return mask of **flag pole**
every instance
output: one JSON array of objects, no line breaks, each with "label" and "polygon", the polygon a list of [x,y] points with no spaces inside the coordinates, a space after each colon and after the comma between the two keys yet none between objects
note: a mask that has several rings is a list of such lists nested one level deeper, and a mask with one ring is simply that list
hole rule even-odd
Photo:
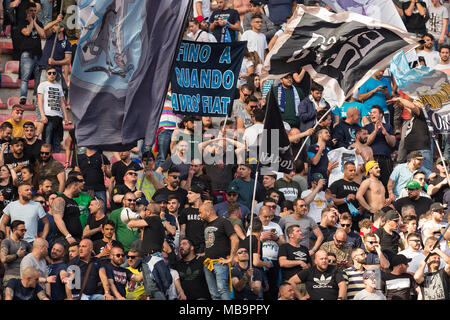
[{"label": "flag pole", "polygon": [[254,204],[255,200],[256,190],[258,178],[258,174],[259,162],[258,163],[255,174],[255,180],[254,184],[252,200],[251,207],[250,216],[250,221],[249,228],[248,228],[250,232],[249,239],[249,264],[250,262],[249,267],[252,268],[253,266],[252,261],[253,263],[252,244],[252,232],[253,216]]},{"label": "flag pole", "polygon": [[[316,128],[322,120],[326,118],[331,111],[335,109],[337,105],[335,105],[335,106],[329,109],[316,123],[313,128],[315,130]],[[294,163],[297,160],[300,154],[304,148],[308,139],[311,137],[309,136],[307,136],[304,141],[301,147],[296,155],[294,159]]]},{"label": "flag pole", "polygon": [[[58,29],[55,35],[55,37],[52,48],[50,58],[53,59],[55,49],[56,45],[56,42],[58,38],[58,36],[60,32],[59,27],[60,27],[60,23],[58,23]],[[64,0],[61,0],[61,4],[59,14],[60,16],[62,13],[63,8]]]}]

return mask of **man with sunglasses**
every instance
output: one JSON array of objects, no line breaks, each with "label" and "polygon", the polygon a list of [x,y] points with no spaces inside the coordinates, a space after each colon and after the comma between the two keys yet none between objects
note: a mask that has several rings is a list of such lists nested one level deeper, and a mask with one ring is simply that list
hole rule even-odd
[{"label": "man with sunglasses", "polygon": [[39,180],[45,177],[49,178],[52,182],[52,192],[57,192],[61,193],[64,191],[65,183],[65,169],[63,165],[58,161],[53,158],[52,154],[52,144],[44,143],[41,147],[40,153],[40,157],[37,162],[38,162],[38,166]]},{"label": "man with sunglasses", "polygon": [[366,234],[362,248],[363,248],[366,254],[366,266],[370,266],[367,268],[372,270],[376,269],[387,270],[391,264],[390,263],[387,257],[381,250],[381,246],[380,246],[378,237],[372,233]]},{"label": "man with sunglasses", "polygon": [[51,144],[54,152],[60,152],[60,144],[63,138],[64,131],[63,126],[63,119],[65,124],[68,124],[69,122],[66,110],[66,106],[64,100],[64,93],[61,85],[56,82],[57,70],[52,66],[48,66],[46,69],[47,77],[47,81],[41,82],[37,88],[38,104],[41,120],[44,125],[42,137],[45,142]]},{"label": "man with sunglasses", "polygon": [[120,247],[115,246],[111,248],[110,259],[110,263],[105,265],[105,269],[108,280],[109,286],[112,294],[116,300],[126,300],[126,287],[128,282],[142,282],[142,274],[136,274],[125,268],[120,266],[125,262],[125,255],[123,249]]},{"label": "man with sunglasses", "polygon": [[167,197],[172,194],[176,195],[178,197],[180,204],[180,208],[183,209],[187,203],[187,195],[188,191],[180,187],[181,175],[180,170],[174,166],[167,171],[167,185],[163,188],[157,190],[153,195],[152,200],[156,197],[161,194],[165,194]]},{"label": "man with sunglasses", "polygon": [[336,254],[337,262],[337,267],[343,270],[351,266],[352,264],[351,255],[352,249],[347,243],[347,235],[346,231],[341,228],[334,233],[332,241],[325,242],[321,245],[320,249],[328,252],[332,252]]},{"label": "man with sunglasses", "polygon": [[116,238],[123,246],[125,251],[129,250],[134,242],[139,239],[139,230],[131,230],[121,219],[121,213],[124,208],[128,208],[135,212],[136,212],[136,195],[132,192],[128,192],[124,194],[122,201],[122,206],[112,211],[109,217],[114,223],[115,229]]},{"label": "man with sunglasses", "polygon": [[235,295],[235,300],[261,300],[263,276],[262,272],[257,268],[249,267],[249,253],[247,249],[243,247],[239,247],[237,251],[237,263],[232,267],[231,272],[231,278]]},{"label": "man with sunglasses", "polygon": [[253,92],[248,84],[244,84],[240,86],[239,95],[239,99],[235,99],[233,102],[233,106],[232,117],[237,125],[239,122],[239,128],[245,129],[253,124],[252,119],[251,121],[251,116],[246,113],[245,105],[247,100],[251,96]]},{"label": "man with sunglasses", "polygon": [[[422,234],[422,238],[425,242],[427,238],[432,236],[439,237],[441,233],[445,228],[447,223],[448,222],[444,221],[445,209],[446,209],[441,203],[435,202],[430,207],[431,215],[431,219],[425,222],[422,226],[421,230]],[[448,240],[450,240],[450,230],[447,231],[439,244],[442,251],[450,256],[450,249],[448,244]]]},{"label": "man with sunglasses", "polygon": [[[126,256],[128,264],[128,268],[127,266],[126,269],[130,270],[133,274],[142,275],[142,257],[139,251],[135,248],[130,248]],[[141,300],[146,299],[144,286],[142,282],[128,281],[126,288],[126,300]]]},{"label": "man with sunglasses", "polygon": [[145,196],[141,190],[138,190],[137,185],[138,178],[137,177],[137,173],[134,169],[130,169],[125,172],[124,178],[124,184],[118,185],[115,186],[113,191],[112,198],[111,209],[114,210],[120,207],[125,194],[128,192],[133,192],[136,198],[136,200],[142,197],[145,198]]},{"label": "man with sunglasses", "polygon": [[400,234],[395,230],[398,230],[399,222],[401,217],[398,212],[394,210],[391,210],[386,213],[384,218],[385,222],[386,222],[382,228],[377,229],[374,233],[380,240],[379,240],[382,252],[386,253],[388,256],[390,258],[398,253],[399,249],[400,239]]},{"label": "man with sunglasses", "polygon": [[237,202],[238,197],[239,195],[238,190],[239,190],[236,186],[232,185],[231,185],[227,187],[226,197],[226,201],[218,203],[214,206],[214,208],[218,216],[228,217],[228,206],[232,204],[237,204],[240,206],[242,214],[242,220],[246,219],[245,218],[250,212],[249,208],[242,204]]}]

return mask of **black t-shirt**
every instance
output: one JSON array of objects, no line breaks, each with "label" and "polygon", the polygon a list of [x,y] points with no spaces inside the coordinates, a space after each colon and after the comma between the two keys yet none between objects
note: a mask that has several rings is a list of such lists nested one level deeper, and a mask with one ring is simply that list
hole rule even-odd
[{"label": "black t-shirt", "polygon": [[[112,197],[113,197],[116,195],[124,195],[129,192],[133,192],[133,193],[137,191],[137,187],[135,185],[135,188],[133,190],[124,184],[120,184],[122,185],[116,185],[114,189],[113,188]],[[111,204],[111,209],[112,211],[122,207],[122,202],[118,203],[115,203],[112,199]],[[144,194],[141,195],[143,196],[141,197],[146,198]],[[136,199],[137,200],[140,198]]]},{"label": "black t-shirt", "polygon": [[174,266],[174,269],[178,271],[180,278],[181,285],[186,296],[188,300],[196,300],[201,298],[210,300],[210,295],[209,291],[204,274],[203,264],[204,258],[198,257],[200,258],[195,258],[190,261],[179,260]]},{"label": "black t-shirt", "polygon": [[387,300],[411,300],[411,296],[412,297],[416,295],[415,289],[417,285],[412,275],[408,273],[403,274],[399,275],[395,275],[390,273],[385,273],[381,272],[381,288],[385,295]]},{"label": "black t-shirt", "polygon": [[386,232],[384,228],[380,228],[376,230],[375,230],[374,234],[378,236],[380,238],[380,242],[381,250],[390,252],[394,254],[398,253],[399,242],[400,240],[400,236],[397,232],[393,231],[391,236],[390,234]]},{"label": "black t-shirt", "polygon": [[199,214],[199,209],[190,207],[189,208],[185,208],[180,212],[179,217],[179,221],[180,225],[186,224],[185,233],[186,237],[192,241],[195,248],[195,252],[198,253],[204,252],[205,248],[204,227],[204,222],[200,219]]},{"label": "black t-shirt", "polygon": [[235,233],[234,228],[230,221],[223,217],[219,217],[211,222],[210,222],[205,225],[204,233],[205,245],[205,257],[213,259],[225,258],[230,255],[230,236]]},{"label": "black t-shirt", "polygon": [[402,207],[406,205],[414,205],[417,216],[424,214],[428,211],[430,207],[433,202],[433,200],[429,198],[420,196],[418,200],[413,200],[408,197],[404,197],[397,200],[396,200],[393,204],[395,208],[398,212],[401,212]]},{"label": "black t-shirt", "polygon": [[446,273],[444,268],[438,271],[433,273],[428,271],[424,276],[424,282],[420,286],[420,287],[424,300],[448,300],[450,299],[449,295],[450,281],[449,275]]},{"label": "black t-shirt", "polygon": [[430,143],[430,136],[424,113],[420,107],[420,114],[418,115],[413,114],[413,117],[410,122],[407,129],[409,129],[412,125],[410,133],[405,136],[404,143],[405,148],[408,153],[412,151],[421,150],[429,150],[431,146]]},{"label": "black t-shirt", "polygon": [[[108,219],[109,218],[105,215],[102,219],[98,220],[96,220],[94,215],[89,215],[88,219],[87,220],[87,224],[91,230],[95,229],[105,224],[105,223]],[[101,231],[99,231],[91,236],[90,238],[93,242],[97,240],[99,240],[103,238],[103,235]]]},{"label": "black t-shirt", "polygon": [[[332,183],[330,187],[329,188],[331,192],[331,193],[335,195],[337,199],[342,199],[346,197],[350,194],[356,194],[360,185],[358,184],[359,183],[346,181],[345,179],[341,179]],[[345,203],[341,205],[338,205],[338,210],[340,213],[345,212],[350,212],[346,203]],[[357,208],[359,207],[359,203],[358,203],[357,199],[349,201]]]},{"label": "black t-shirt", "polygon": [[[21,31],[23,28],[27,28],[30,23],[26,20],[18,22],[19,39],[20,43],[19,48],[22,54],[24,52],[29,52],[33,56],[40,58],[42,54],[41,39],[35,27],[29,36],[25,36]],[[42,28],[45,28],[40,21],[36,19],[37,24]]]},{"label": "black t-shirt", "polygon": [[122,161],[117,161],[112,165],[111,169],[111,173],[112,175],[115,179],[115,184],[117,185],[124,184],[124,182],[123,178],[127,170],[133,170],[137,171],[142,170],[142,168],[137,162],[133,161],[131,161],[129,165],[125,165]]},{"label": "black t-shirt", "polygon": [[[63,220],[67,229],[72,236],[79,241],[82,236],[82,231],[83,231],[80,219],[80,210],[78,205],[74,200],[69,198],[63,194],[60,195],[65,201],[65,206],[63,216]],[[54,240],[60,237],[65,237],[61,232],[55,224],[54,236]]]},{"label": "black t-shirt", "polygon": [[[83,293],[86,295],[90,295],[97,294],[102,292],[102,290],[99,290],[98,284],[100,281],[99,270],[104,267],[100,260],[95,257],[91,257],[89,262],[94,264],[93,265],[88,278],[85,289]],[[79,256],[77,256],[70,261],[68,265],[69,267],[72,265],[77,265],[80,269],[80,275],[81,283],[83,283],[88,267],[88,263],[81,260]],[[72,294],[78,294],[81,290],[74,288],[72,290]]]},{"label": "black t-shirt", "polygon": [[[445,185],[441,187],[432,197],[435,202],[438,202],[443,203],[443,197],[446,191],[450,190],[448,185]],[[435,179],[430,180],[429,185],[431,185],[435,186],[442,182],[447,177],[443,177],[439,175],[434,178]]]},{"label": "black t-shirt", "polygon": [[[328,227],[324,227],[322,226],[318,223],[317,225],[322,233],[324,238],[323,242],[333,241],[334,234],[336,233],[337,229],[338,228],[334,226]],[[310,239],[317,240],[317,238],[315,234],[314,233],[310,233]]]},{"label": "black t-shirt", "polygon": [[[109,165],[110,163],[108,159],[102,154],[96,151],[92,156],[88,157],[85,153],[78,156],[78,166],[82,172],[85,183],[85,190],[104,191],[106,190],[104,179],[104,175],[102,169],[102,164]],[[103,157],[103,163],[101,162]]]},{"label": "black t-shirt", "polygon": [[[250,285],[248,280],[245,286],[241,291],[236,291],[238,290],[234,289],[234,295],[236,300],[256,300],[260,297],[251,290]],[[238,264],[236,264],[232,267],[231,272],[231,277],[234,278],[242,279],[248,268],[246,269],[241,268]],[[254,268],[253,274],[252,281],[259,281],[263,282],[263,275],[261,271],[257,268]]]},{"label": "black t-shirt", "polygon": [[25,288],[22,283],[21,279],[13,278],[8,281],[7,286],[7,287],[12,289],[14,293],[13,300],[18,301],[22,301],[39,300],[37,296],[39,292],[43,291],[44,290],[41,286],[40,284],[37,284],[35,288]]},{"label": "black t-shirt", "polygon": [[[426,27],[425,22],[426,14],[423,16],[420,15],[416,4],[414,7],[413,12],[411,16],[406,15],[405,11],[410,7],[411,1],[407,1],[409,2],[403,2],[402,5],[405,21],[404,19],[405,26],[408,32],[415,33],[425,34],[426,32]],[[427,7],[425,2],[421,1],[419,1],[422,6],[422,7],[426,8]]]},{"label": "black t-shirt", "polygon": [[4,201],[0,202],[0,210],[3,211],[3,210],[9,203],[18,199],[18,195],[17,188],[10,182],[5,186],[0,186],[0,192],[3,196],[4,197]]},{"label": "black t-shirt", "polygon": [[125,268],[121,267],[116,267],[110,263],[105,265],[105,269],[106,273],[108,279],[113,279],[116,288],[122,297],[126,297],[126,287],[127,281],[131,281],[131,278],[133,274],[131,271]]},{"label": "black t-shirt", "polygon": [[49,267],[49,276],[56,275],[56,282],[50,284],[51,288],[51,300],[64,300],[66,297],[65,289],[65,285],[62,282],[60,277],[59,276],[60,271],[65,270],[67,270],[67,265],[63,262],[55,264],[50,264]]},{"label": "black t-shirt", "polygon": [[[232,9],[227,9],[225,10],[217,10],[213,11],[210,17],[210,22],[212,23],[216,20],[223,19],[230,23],[230,24],[234,24],[238,21],[240,21],[240,17],[238,12],[236,10]],[[219,42],[224,42],[222,39],[222,33],[225,31],[223,30],[225,27],[218,26],[211,32],[215,37],[218,43]],[[230,36],[232,42],[236,40],[237,34],[237,32],[228,28],[228,29]]]},{"label": "black t-shirt", "polygon": [[[278,257],[278,261],[281,256],[288,258],[286,260],[300,260],[306,263],[312,263],[311,257],[310,257],[308,248],[301,245],[298,247],[293,246],[288,243],[283,243],[279,248]],[[291,268],[281,268],[282,280],[289,280],[292,276],[304,269],[300,266],[296,266]]]},{"label": "black t-shirt", "polygon": [[161,252],[163,244],[165,237],[165,229],[163,225],[159,216],[151,216],[144,219],[148,226],[144,228],[143,240],[142,245],[142,250],[143,254],[150,254],[154,252]]},{"label": "black t-shirt", "polygon": [[234,165],[230,164],[226,164],[222,163],[223,164],[206,165],[205,170],[206,174],[211,178],[211,182],[212,190],[225,191],[233,179],[233,175],[232,174]]},{"label": "black t-shirt", "polygon": [[30,158],[35,159],[39,159],[41,147],[44,143],[45,142],[39,139],[35,139],[37,140],[32,144],[24,143],[23,153]]},{"label": "black t-shirt", "polygon": [[314,266],[296,273],[300,279],[302,283],[305,283],[307,291],[310,296],[310,300],[335,300],[338,298],[339,290],[338,284],[345,280],[342,273],[339,269],[334,266],[329,266],[324,272],[320,271]]},{"label": "black t-shirt", "polygon": [[[23,164],[23,166],[33,166],[35,162],[35,158],[33,158],[30,156],[25,154],[25,153],[19,158],[15,158],[13,154],[11,153],[7,154],[9,155],[5,155],[4,159],[4,163],[7,164],[11,164],[14,169],[21,164]],[[20,172],[19,171],[18,176],[20,176]]]},{"label": "black t-shirt", "polygon": [[[107,245],[107,242],[103,241],[103,238],[93,242],[93,250],[95,255],[97,255],[101,253],[106,245]],[[99,258],[102,263],[104,265],[110,262],[110,260],[109,256],[107,256]],[[119,247],[123,247],[123,246],[120,242],[116,240],[112,240],[112,247],[116,247],[115,246]]]},{"label": "black t-shirt", "polygon": [[168,189],[169,188],[165,187],[157,190],[156,191],[153,196],[152,199],[155,199],[156,196],[162,194],[166,195],[167,197],[170,195],[176,195],[179,200],[180,204],[180,208],[184,208],[186,203],[187,203],[187,191],[184,189],[183,189],[180,187],[176,190],[173,191]]},{"label": "black t-shirt", "polygon": [[[32,3],[31,2],[30,0],[21,0],[19,5],[15,8],[15,12],[16,24],[17,24],[22,21],[25,21],[27,16],[26,14],[26,10],[28,3]],[[32,2],[36,3],[41,3],[41,0],[35,0]]]}]

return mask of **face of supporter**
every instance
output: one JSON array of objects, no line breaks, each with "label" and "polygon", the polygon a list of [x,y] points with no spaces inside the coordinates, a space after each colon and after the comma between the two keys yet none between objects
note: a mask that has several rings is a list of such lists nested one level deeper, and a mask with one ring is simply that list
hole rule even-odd
[{"label": "face of supporter", "polygon": [[17,144],[12,145],[12,149],[15,154],[18,154],[16,155],[22,154],[23,150],[23,142],[20,141],[16,143]]},{"label": "face of supporter", "polygon": [[351,230],[352,222],[351,220],[340,220],[340,225],[348,234]]},{"label": "face of supporter", "polygon": [[23,277],[23,281],[24,287],[29,288],[35,288],[39,280],[39,273],[37,272],[31,275]]},{"label": "face of supporter", "polygon": [[113,262],[117,267],[125,262],[125,257],[123,249],[117,247],[113,247],[111,251],[110,258],[112,263]]},{"label": "face of supporter", "polygon": [[383,69],[384,70],[380,70],[376,72],[374,76],[375,76],[375,78],[379,80],[381,79],[383,75],[385,70]]},{"label": "face of supporter", "polygon": [[45,198],[40,196],[39,197],[35,197],[33,201],[36,202],[40,203],[43,207],[45,204]]},{"label": "face of supporter", "polygon": [[408,189],[408,197],[411,199],[418,199],[420,196],[420,189]]},{"label": "face of supporter", "polygon": [[424,179],[426,179],[424,174],[416,174],[416,176],[414,178],[415,181],[419,182],[419,183],[421,186],[422,187],[426,186],[425,185],[426,180]]},{"label": "face of supporter", "polygon": [[16,231],[15,229],[15,233],[16,237],[20,240],[23,239],[26,232],[26,229],[25,224],[20,224],[19,226],[18,224]]},{"label": "face of supporter", "polygon": [[250,3],[249,7],[251,12],[254,14],[260,13],[259,12],[259,7],[254,4]]},{"label": "face of supporter", "polygon": [[238,261],[242,262],[249,261],[249,254],[247,249],[243,248],[239,248],[237,251],[237,253]]},{"label": "face of supporter", "polygon": [[189,22],[189,31],[193,33],[194,35],[199,29],[199,24],[197,24],[194,22]]},{"label": "face of supporter", "polygon": [[302,216],[304,216],[308,214],[308,208],[306,202],[302,200],[298,200],[296,206],[294,208],[295,212],[299,213]]},{"label": "face of supporter", "polygon": [[40,154],[41,159],[45,162],[48,162],[50,160],[51,156],[51,149],[47,147],[41,147]]},{"label": "face of supporter", "polygon": [[112,238],[114,234],[115,230],[114,226],[107,224],[103,226],[102,231],[103,234],[105,238],[109,239],[113,239]]},{"label": "face of supporter", "polygon": [[219,10],[223,10],[225,6],[225,0],[219,0],[215,1],[218,3],[216,5]]},{"label": "face of supporter", "polygon": [[179,251],[182,258],[184,258],[188,256],[190,254],[191,250],[191,244],[186,240],[181,240],[179,244]]},{"label": "face of supporter", "polygon": [[328,256],[326,252],[320,251],[315,255],[315,263],[318,269],[324,271],[322,270],[326,270],[328,267]]},{"label": "face of supporter", "polygon": [[129,158],[130,156],[130,151],[122,151],[124,152],[119,152],[119,156],[121,160],[125,160]]},{"label": "face of supporter", "polygon": [[263,176],[263,182],[262,180],[263,185],[265,188],[269,188],[272,187],[276,180],[274,177],[270,176]]},{"label": "face of supporter", "polygon": [[349,164],[344,167],[344,175],[347,179],[352,180],[355,178],[356,174],[356,169],[355,165]]},{"label": "face of supporter", "polygon": [[35,136],[35,132],[36,132],[35,128],[31,126],[28,126],[24,128],[24,134],[25,138],[30,140]]},{"label": "face of supporter", "polygon": [[270,210],[271,214],[275,215],[276,210],[276,206],[277,206],[275,202],[268,202],[264,205],[267,206]]},{"label": "face of supporter", "polygon": [[82,240],[79,245],[79,254],[80,258],[86,259],[87,258],[91,255],[92,249],[92,247],[89,242],[85,241]]},{"label": "face of supporter", "polygon": [[56,73],[57,75],[56,69],[51,69],[46,72],[47,76],[49,82],[54,82],[56,78]]},{"label": "face of supporter", "polygon": [[185,141],[180,141],[177,145],[178,150],[181,154],[185,154],[187,152],[188,148],[188,143]]},{"label": "face of supporter", "polygon": [[1,166],[0,169],[0,179],[8,179],[10,176],[11,175],[9,170],[8,167],[4,166]]},{"label": "face of supporter", "polygon": [[320,138],[324,141],[329,141],[331,139],[330,132],[327,130],[320,130],[319,135]]},{"label": "face of supporter", "polygon": [[429,269],[431,269],[435,270],[439,268],[440,264],[440,256],[437,254],[432,254],[427,261],[427,266],[428,264]]},{"label": "face of supporter", "polygon": [[346,234],[342,233],[338,233],[340,234],[335,234],[333,238],[335,246],[338,248],[342,248],[346,242],[347,238]]},{"label": "face of supporter", "polygon": [[100,208],[99,202],[95,199],[91,200],[91,201],[89,205],[89,210],[91,214],[94,214],[98,212]]},{"label": "face of supporter", "polygon": [[355,254],[353,260],[361,264],[365,264],[366,262],[366,252],[365,254],[364,250],[360,249]]},{"label": "face of supporter", "polygon": [[440,57],[443,62],[447,62],[449,58],[450,54],[450,53],[449,49],[445,48],[442,48],[439,53]]},{"label": "face of supporter", "polygon": [[235,192],[229,192],[231,193],[227,193],[227,202],[230,203],[236,203],[237,201],[237,199],[239,194]]},{"label": "face of supporter", "polygon": [[246,88],[242,88],[244,89],[240,90],[240,100],[244,102],[247,98],[251,96],[252,92],[252,91]]},{"label": "face of supporter", "polygon": [[320,124],[325,127],[330,127],[332,122],[332,120],[331,115],[327,115],[325,119],[321,121],[321,123]]},{"label": "face of supporter", "polygon": [[291,87],[293,84],[293,79],[291,75],[289,75],[280,79],[281,84],[285,87]]},{"label": "face of supporter", "polygon": [[379,176],[380,178],[381,171],[380,167],[377,165],[375,166],[372,168],[371,167],[370,173],[372,173],[372,175],[378,178]]},{"label": "face of supporter", "polygon": [[41,188],[41,192],[44,194],[49,194],[47,193],[51,192],[52,188],[52,182],[50,180],[46,180],[42,183]]},{"label": "face of supporter", "polygon": [[419,237],[412,237],[408,240],[408,244],[411,248],[415,250],[419,250],[421,246]]},{"label": "face of supporter", "polygon": [[51,258],[54,260],[58,260],[63,258],[65,254],[64,249],[64,247],[60,244],[56,243],[52,248],[51,253]]},{"label": "face of supporter", "polygon": [[32,197],[32,191],[31,186],[26,185],[22,185],[19,189],[18,191],[19,197],[20,197],[25,201],[30,201]]},{"label": "face of supporter", "polygon": [[302,233],[301,228],[297,227],[296,226],[293,230],[291,235],[290,236],[294,241],[299,242],[302,240]]},{"label": "face of supporter", "polygon": [[190,191],[188,191],[187,198],[189,203],[192,204],[193,204],[201,198],[201,194]]},{"label": "face of supporter", "polygon": [[17,108],[15,108],[11,113],[11,118],[12,116],[13,121],[18,122],[20,122],[21,121],[23,117],[23,113],[24,111]]},{"label": "face of supporter", "polygon": [[9,140],[7,141],[11,140],[12,130],[11,128],[5,128],[2,132],[2,139],[5,140]]},{"label": "face of supporter", "polygon": [[254,84],[255,88],[259,88],[260,86],[260,78],[261,77],[257,76],[254,78]]},{"label": "face of supporter", "polygon": [[285,285],[280,288],[280,297],[284,299],[285,300],[293,300],[295,296],[295,292],[292,286],[293,285]]},{"label": "face of supporter", "polygon": [[180,173],[178,172],[173,172],[169,174],[168,175],[168,184],[173,188],[177,188],[179,186],[180,182]]},{"label": "face of supporter", "polygon": [[367,130],[363,130],[359,132],[357,138],[360,143],[365,144],[367,142],[368,136],[368,132]]},{"label": "face of supporter", "polygon": [[175,199],[170,199],[167,204],[167,208],[170,214],[171,213],[176,213],[180,206],[180,203]]},{"label": "face of supporter", "polygon": [[328,211],[325,215],[325,224],[328,226],[335,226],[337,222],[337,218],[336,214],[332,211]]},{"label": "face of supporter", "polygon": [[127,171],[124,177],[124,180],[125,182],[133,184],[137,182],[137,173],[133,170],[129,170],[131,171]]},{"label": "face of supporter", "polygon": [[128,194],[124,196],[124,200],[123,201],[124,203],[124,207],[127,207],[134,211],[136,204],[136,198],[134,194]]},{"label": "face of supporter", "polygon": [[424,42],[425,40],[424,47],[428,49],[432,49],[433,47],[433,40],[428,36],[424,36],[423,38]]},{"label": "face of supporter", "polygon": [[381,121],[381,119],[383,115],[384,114],[381,114],[379,110],[374,108],[375,109],[371,109],[370,116],[371,119],[373,123],[378,122],[376,121]]},{"label": "face of supporter", "polygon": [[316,101],[320,101],[321,97],[322,99],[323,91],[317,90],[313,90],[315,91],[311,91],[311,94],[314,100]]},{"label": "face of supporter", "polygon": [[277,192],[273,192],[268,196],[271,198],[275,200],[276,202],[277,203],[278,203],[280,195],[279,197],[279,194]]},{"label": "face of supporter", "polygon": [[241,165],[238,168],[238,173],[240,177],[244,179],[245,178],[246,178],[250,177],[251,173],[251,169],[248,168],[248,167]]},{"label": "face of supporter", "polygon": [[264,226],[268,225],[271,220],[273,219],[274,215],[270,210],[261,210],[259,215],[259,219],[260,219],[263,225]]},{"label": "face of supporter", "polygon": [[68,248],[68,253],[69,259],[72,259],[79,255],[79,250],[78,246],[72,246]]},{"label": "face of supporter", "polygon": [[435,221],[440,222],[442,222],[444,219],[444,213],[445,215],[444,209],[438,209],[440,210],[436,210],[432,212],[432,217],[433,217]]},{"label": "face of supporter", "polygon": [[258,18],[256,18],[252,20],[251,23],[252,28],[259,31],[260,29],[261,31],[262,23],[262,19]]}]

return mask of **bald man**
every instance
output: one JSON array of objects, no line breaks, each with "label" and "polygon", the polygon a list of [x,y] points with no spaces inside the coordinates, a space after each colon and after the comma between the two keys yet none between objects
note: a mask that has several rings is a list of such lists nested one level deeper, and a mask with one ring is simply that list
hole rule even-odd
[{"label": "bald man", "polygon": [[229,288],[229,271],[237,251],[239,240],[230,221],[223,217],[217,216],[212,203],[206,202],[199,207],[199,217],[206,222],[204,231],[205,239],[205,257],[204,268],[205,276],[211,296],[213,300],[231,300]]},{"label": "bald man", "polygon": [[[92,255],[93,251],[93,242],[89,239],[84,239],[80,241],[79,248],[79,255],[70,261],[68,265],[68,271],[74,272],[75,282],[73,283],[68,282],[66,285],[67,289],[66,290],[68,300],[113,300],[114,298],[111,294],[105,269],[99,258]],[[80,298],[79,298],[81,286],[86,275],[89,264],[92,264],[88,280]],[[101,282],[103,289],[103,293],[99,291],[98,292],[97,283]]]},{"label": "bald man", "polygon": [[[328,260],[328,253],[324,250],[318,250],[314,257],[314,264],[312,267],[300,271],[289,279],[289,282],[293,285],[297,299],[302,300],[308,299],[313,300],[344,300],[346,297],[347,287],[346,282],[341,271],[333,265],[329,265]],[[302,283],[306,284],[307,295],[303,296],[298,289],[298,284]]]},{"label": "bald man", "polygon": [[347,111],[345,118],[342,119],[345,121],[340,121],[336,126],[333,131],[333,137],[337,140],[336,147],[337,148],[343,147],[347,149],[349,145],[355,143],[356,139],[355,134],[360,125],[358,125],[360,118],[360,110],[356,107],[350,107]]},{"label": "bald man", "polygon": [[39,281],[39,273],[37,269],[31,266],[24,269],[22,273],[21,279],[14,278],[9,280],[8,284],[5,288],[5,300],[49,300],[42,287],[38,285]]},{"label": "bald man", "polygon": [[347,244],[347,232],[342,228],[338,228],[333,236],[333,240],[323,243],[319,249],[324,250],[328,253],[334,253],[336,256],[338,269],[339,267],[342,271],[352,265],[352,261],[351,257],[352,247]]}]

